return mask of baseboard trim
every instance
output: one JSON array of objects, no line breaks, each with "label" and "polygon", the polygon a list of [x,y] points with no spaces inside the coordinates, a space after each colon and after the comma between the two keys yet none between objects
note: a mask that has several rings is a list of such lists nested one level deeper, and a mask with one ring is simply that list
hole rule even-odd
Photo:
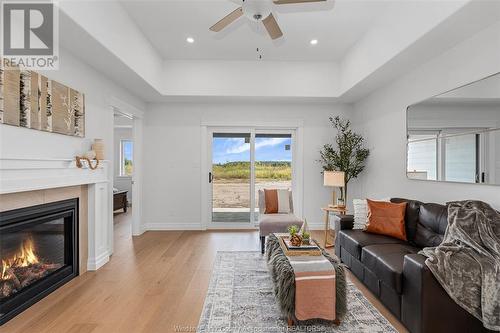
[{"label": "baseboard trim", "polygon": [[94,259],[89,259],[87,263],[87,270],[90,271],[95,271],[97,270],[106,264],[110,260],[110,256],[108,251],[106,251]]},{"label": "baseboard trim", "polygon": [[[311,223],[307,222],[309,223],[307,224],[310,230],[324,230],[325,226],[325,224],[323,223]],[[330,223],[330,229],[332,229],[332,223]]]},{"label": "baseboard trim", "polygon": [[[234,223],[224,223],[209,225],[205,227],[200,223],[148,223],[141,225],[141,233],[148,231],[165,231],[200,230],[221,230],[228,229],[235,230],[239,229],[246,230],[258,230],[258,226],[245,224],[245,225]],[[308,223],[309,230],[324,230],[324,223]],[[332,228],[332,225],[329,226]]]},{"label": "baseboard trim", "polygon": [[138,232],[136,233],[134,233],[133,231],[132,236],[136,237],[137,236],[141,236],[146,230],[143,224],[140,224]]},{"label": "baseboard trim", "polygon": [[194,230],[205,230],[201,223],[146,223],[143,227],[144,232],[145,231],[167,231],[171,230],[171,231]]},{"label": "baseboard trim", "polygon": [[251,226],[245,225],[243,226],[235,224],[228,223],[227,225],[221,225],[207,226],[206,230],[246,230],[253,231],[258,230],[258,226]]}]

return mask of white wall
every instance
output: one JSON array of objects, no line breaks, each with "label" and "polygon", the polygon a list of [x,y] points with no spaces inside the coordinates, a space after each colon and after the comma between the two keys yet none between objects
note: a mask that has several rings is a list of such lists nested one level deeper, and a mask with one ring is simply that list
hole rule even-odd
[{"label": "white wall", "polygon": [[278,61],[272,62],[250,61],[194,61],[167,60],[164,64],[164,93],[168,95],[189,96],[221,96],[270,97],[274,96],[287,97],[302,97],[325,98],[338,96],[338,80],[339,76],[338,67],[335,63],[322,62]]},{"label": "white wall", "polygon": [[379,89],[369,96],[353,106],[356,126],[364,135],[371,150],[371,155],[365,172],[352,188],[351,193],[359,197],[389,197],[400,196],[418,199],[429,202],[442,202],[463,199],[478,199],[487,202],[500,210],[500,186],[473,185],[407,180],[405,173],[406,145],[406,109],[409,105],[500,71],[500,22],[455,46],[451,49],[385,87]]},{"label": "white wall", "polygon": [[120,157],[121,149],[120,144],[121,140],[132,140],[133,138],[132,128],[114,128],[114,179],[113,186],[119,190],[127,190],[127,200],[130,205],[132,202],[132,177],[128,176],[120,176]]},{"label": "white wall", "polygon": [[184,103],[154,104],[149,107],[144,119],[144,177],[143,184],[144,220],[147,229],[201,228],[201,182],[207,179],[201,179],[201,123],[207,121],[222,124],[236,122],[250,126],[268,121],[273,123],[294,120],[303,120],[303,195],[304,199],[303,212],[309,223],[318,226],[322,225],[323,218],[320,208],[328,203],[331,198],[331,191],[322,185],[321,165],[315,161],[319,158],[319,151],[323,144],[332,142],[335,133],[328,120],[329,116],[349,114],[350,107],[339,104],[293,104],[273,103],[230,102],[226,103],[208,103],[204,104]]},{"label": "white wall", "polygon": [[125,63],[139,75],[155,88],[161,87],[162,78],[159,70],[162,68],[163,61],[146,37],[139,31],[134,23],[120,4],[115,1],[60,1],[59,8],[101,44],[107,47],[109,51]]}]

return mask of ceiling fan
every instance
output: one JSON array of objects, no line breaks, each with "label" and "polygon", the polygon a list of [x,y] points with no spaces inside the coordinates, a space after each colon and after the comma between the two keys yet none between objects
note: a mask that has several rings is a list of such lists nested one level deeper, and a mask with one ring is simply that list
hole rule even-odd
[{"label": "ceiling fan", "polygon": [[272,4],[277,5],[301,3],[320,2],[327,0],[242,0],[242,5],[238,8],[223,18],[211,27],[210,30],[216,32],[220,31],[244,15],[249,19],[258,22],[262,22],[272,40],[282,37],[283,33],[272,13]]}]

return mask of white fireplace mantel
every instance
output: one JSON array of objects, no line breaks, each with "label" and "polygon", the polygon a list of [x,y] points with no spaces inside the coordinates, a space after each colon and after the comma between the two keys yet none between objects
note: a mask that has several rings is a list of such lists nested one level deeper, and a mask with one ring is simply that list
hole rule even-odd
[{"label": "white fireplace mantel", "polygon": [[0,194],[5,194],[58,188],[81,185],[87,185],[88,189],[88,255],[87,270],[97,270],[109,261],[108,226],[110,222],[111,186],[109,182],[109,161],[100,161],[98,168],[94,170],[88,168],[78,169],[74,159],[41,159],[19,158],[2,158],[0,160]]}]

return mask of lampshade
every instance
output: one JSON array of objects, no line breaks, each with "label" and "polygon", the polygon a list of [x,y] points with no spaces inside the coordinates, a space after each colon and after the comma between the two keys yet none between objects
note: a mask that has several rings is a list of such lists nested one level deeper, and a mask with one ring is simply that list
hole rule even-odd
[{"label": "lampshade", "polygon": [[324,186],[337,187],[344,187],[345,185],[345,173],[341,171],[324,171]]}]

